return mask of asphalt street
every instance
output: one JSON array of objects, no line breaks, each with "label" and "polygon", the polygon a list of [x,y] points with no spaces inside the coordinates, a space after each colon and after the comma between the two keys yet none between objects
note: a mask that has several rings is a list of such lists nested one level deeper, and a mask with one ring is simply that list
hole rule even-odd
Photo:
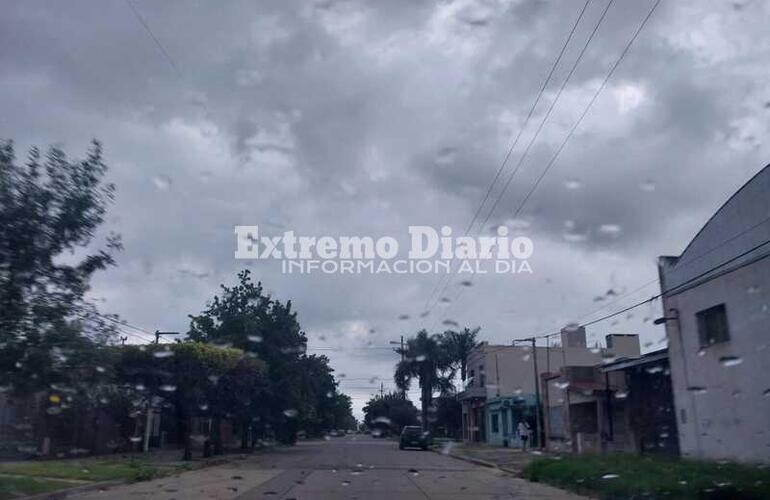
[{"label": "asphalt street", "polygon": [[438,499],[456,500],[467,499],[524,499],[561,500],[582,498],[554,488],[516,478],[497,470],[476,465],[431,451],[399,450],[397,442],[360,435],[352,435],[324,440],[302,442],[293,447],[279,448],[225,465],[185,473],[174,477],[130,485],[124,485],[104,491],[88,493],[75,497],[79,499],[151,499],[180,500],[215,499],[237,500],[292,499],[336,499],[385,500]]}]

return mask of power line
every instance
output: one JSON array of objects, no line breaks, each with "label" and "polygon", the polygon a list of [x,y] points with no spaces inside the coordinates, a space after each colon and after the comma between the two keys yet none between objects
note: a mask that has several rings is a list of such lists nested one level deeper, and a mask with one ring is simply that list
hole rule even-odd
[{"label": "power line", "polygon": [[[614,73],[649,20],[659,4],[661,0],[656,0],[646,15],[643,19],[630,39],[606,75],[601,84],[591,98],[577,120],[573,125],[537,180],[519,205],[514,214],[513,219],[517,217],[542,180],[559,157],[565,146],[590,110]],[[612,0],[610,0],[594,30],[593,35],[598,27],[612,2]],[[492,209],[487,216],[488,221],[497,205],[496,202]],[[501,199],[508,185],[506,185],[498,198],[498,202]]]},{"label": "power line", "polygon": [[569,140],[581,123],[605,87],[611,77],[650,18],[659,4],[661,0],[656,0],[648,13],[644,18],[640,24],[632,37],[626,45],[618,58],[613,65],[579,117],[555,153],[549,161],[544,170],[538,178],[533,186],[524,198],[517,209],[514,214],[514,218],[518,215],[531,196],[538,187],[540,183],[558,158]]},{"label": "power line", "polygon": [[[659,298],[675,293],[681,289],[705,277],[723,267],[769,244],[770,240],[765,241],[717,265],[712,267],[701,273],[675,286],[649,298],[617,311],[599,318],[579,325],[581,327],[586,327],[617,316],[635,308],[653,301]],[[544,338],[552,336],[559,332],[544,334],[534,338]],[[770,253],[761,256],[761,258],[767,257]],[[736,269],[732,269],[725,272],[730,272]]]},{"label": "power line", "polygon": [[159,51],[176,73],[178,77],[182,77],[181,71],[163,45],[155,35],[143,17],[138,11],[130,0],[125,0],[125,2],[132,12],[135,17],[142,26],[148,35],[153,41]]},{"label": "power line", "polygon": [[511,173],[492,207],[486,217],[482,226],[485,226],[488,221],[491,217],[507,191],[508,187],[528,155],[530,150],[543,128],[555,106],[583,57],[590,43],[594,37],[606,16],[607,12],[614,2],[614,0],[610,0],[605,7],[598,21],[594,27],[573,64],[567,76],[563,82],[540,123],[538,127],[533,135],[514,169]]},{"label": "power line", "polygon": [[[524,151],[520,157],[514,168],[509,175],[502,189],[496,198],[480,227],[480,232],[486,225],[494,213],[500,202],[503,198],[516,174],[520,169],[528,155],[531,148],[539,136],[552,112],[582,59],[588,47],[595,36],[604,20],[609,9],[615,0],[609,0],[602,12],[593,29],[581,48],[566,77],[563,81],[534,133],[530,139]],[[443,293],[448,284],[447,282],[439,295]],[[458,296],[463,293],[459,291]]]},{"label": "power line", "polygon": [[[515,138],[508,150],[496,173],[489,186],[481,203],[474,214],[464,234],[467,236],[472,228],[486,203],[493,189],[504,169],[512,153],[519,141],[544,93],[574,34],[578,25],[583,17],[591,0],[586,0],[577,18],[573,24],[568,36],[562,46],[556,59],[553,63],[547,76],[542,84],[536,97],[530,108],[528,113]],[[439,289],[442,279],[439,279],[436,285],[429,295],[424,308],[427,310],[435,292]]]},{"label": "power line", "polygon": [[[741,231],[706,251],[696,256],[681,262],[677,262],[677,267],[684,268],[696,261],[699,260],[729,243],[753,230],[762,225],[770,221],[770,215],[762,220]],[[657,277],[630,291],[621,295],[597,309],[580,317],[581,320],[603,310],[612,305],[620,301],[621,299],[633,294],[650,285],[659,281]]]}]

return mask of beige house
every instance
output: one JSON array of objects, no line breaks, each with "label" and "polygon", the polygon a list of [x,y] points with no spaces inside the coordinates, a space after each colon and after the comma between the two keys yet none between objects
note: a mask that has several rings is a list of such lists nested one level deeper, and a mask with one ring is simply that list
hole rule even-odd
[{"label": "beige house", "polygon": [[514,446],[520,444],[516,429],[520,421],[528,422],[537,441],[536,430],[540,428],[540,441],[543,440],[545,417],[541,415],[540,425],[536,416],[538,395],[543,409],[546,388],[539,383],[543,374],[556,372],[564,365],[589,367],[620,357],[634,357],[639,355],[639,344],[637,335],[607,335],[608,348],[587,348],[585,328],[564,328],[561,333],[561,341],[559,346],[537,346],[533,349],[526,345],[491,345],[484,342],[472,352],[468,359],[468,378],[463,393],[461,391],[463,439],[472,442],[481,442],[501,446]]}]

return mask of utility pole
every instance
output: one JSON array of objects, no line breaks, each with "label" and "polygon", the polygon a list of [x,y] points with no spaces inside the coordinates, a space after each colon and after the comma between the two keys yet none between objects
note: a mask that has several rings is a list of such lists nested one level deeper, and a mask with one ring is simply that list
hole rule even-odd
[{"label": "utility pole", "polygon": [[[145,453],[149,451],[149,442],[151,434],[151,430],[153,423],[153,412],[152,403],[155,396],[151,391],[148,395],[146,410],[146,419],[143,440],[143,450]],[[159,344],[159,338],[163,335],[179,335],[179,332],[162,332],[156,329],[155,334],[155,345]]]},{"label": "utility pole", "polygon": [[384,384],[381,380],[380,393],[381,398],[385,397],[384,396]]},{"label": "utility pole", "polygon": [[536,417],[535,428],[537,443],[537,448],[541,447],[541,437],[540,433],[541,423],[541,407],[539,383],[539,378],[537,361],[536,340],[534,337],[529,338],[514,340],[514,344],[517,342],[530,342],[532,351],[534,376],[535,392],[535,409]]},{"label": "utility pole", "polygon": [[[402,334],[400,337],[400,342],[393,341],[389,341],[389,344],[394,345],[400,345],[400,350],[401,362],[403,363],[405,360],[405,355],[404,338]],[[401,394],[403,399],[406,399],[406,391],[402,389]]]},{"label": "utility pole", "polygon": [[156,330],[154,336],[155,334],[155,344],[159,344],[159,340],[160,336],[167,335],[179,335],[179,332],[163,332]]}]

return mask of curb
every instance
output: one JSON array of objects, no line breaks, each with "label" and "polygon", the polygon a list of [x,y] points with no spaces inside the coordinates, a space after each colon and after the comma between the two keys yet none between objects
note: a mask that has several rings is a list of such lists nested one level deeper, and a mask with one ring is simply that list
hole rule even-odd
[{"label": "curb", "polygon": [[440,454],[485,467],[495,469],[510,475],[517,477],[521,477],[520,471],[503,466],[481,459],[461,454],[450,452],[448,454],[442,453],[439,449],[431,449],[436,453]]}]

